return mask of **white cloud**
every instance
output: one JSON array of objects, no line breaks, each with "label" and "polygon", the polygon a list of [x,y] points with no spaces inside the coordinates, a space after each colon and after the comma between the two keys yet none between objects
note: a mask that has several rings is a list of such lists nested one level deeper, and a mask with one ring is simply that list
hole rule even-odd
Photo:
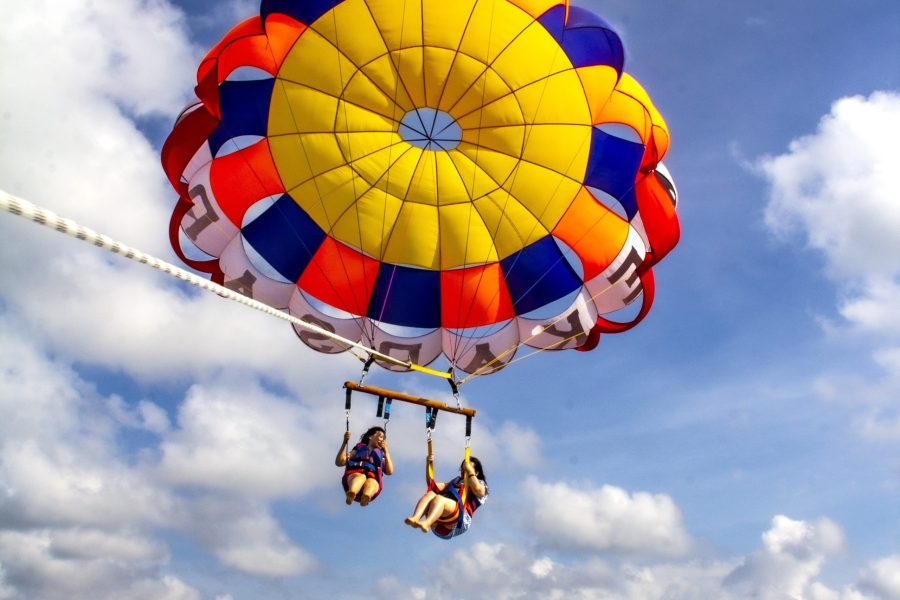
[{"label": "white cloud", "polygon": [[900,334],[900,320],[895,309],[900,303],[900,263],[896,258],[900,253],[900,186],[896,177],[895,141],[900,135],[900,95],[877,91],[867,98],[858,96],[840,99],[822,120],[816,133],[793,141],[785,154],[761,159],[758,166],[772,186],[771,198],[766,211],[766,222],[773,231],[787,241],[797,232],[805,237],[808,245],[824,254],[828,273],[846,295],[841,308],[843,317],[866,332]]},{"label": "white cloud", "polygon": [[140,472],[123,463],[116,448],[116,423],[102,412],[102,403],[85,400],[83,394],[93,401],[96,397],[68,367],[48,360],[40,354],[29,337],[0,319],[0,375],[0,454],[0,492],[0,513],[15,522],[39,524],[87,524],[116,526],[126,524],[165,522],[175,505],[173,498],[164,490],[153,484]]},{"label": "white cloud", "polygon": [[[46,530],[29,532],[0,531],[0,561],[9,574],[9,599],[39,598],[43,600],[67,599],[72,600],[110,600],[124,598],[131,600],[200,600],[200,593],[179,579],[160,573],[161,567],[158,554],[152,550],[155,543],[137,538],[116,540],[108,535],[95,532],[81,533],[70,531],[59,533]],[[79,535],[83,542],[103,540],[111,554],[82,555],[70,552],[69,544]],[[142,561],[119,560],[135,553],[141,554]]]},{"label": "white cloud", "polygon": [[533,469],[542,465],[541,438],[534,429],[524,427],[514,422],[506,421],[500,426],[496,433],[497,442],[503,450],[503,457],[514,465],[516,469],[528,468]]},{"label": "white cloud", "polygon": [[765,600],[779,600],[783,598],[802,598],[810,593],[810,589],[825,560],[839,552],[844,546],[843,533],[837,525],[828,519],[822,519],[814,523],[793,520],[779,515],[773,519],[772,526],[763,536],[763,548],[745,559],[725,580],[726,587],[736,591],[739,597],[753,597]]},{"label": "white cloud", "polygon": [[742,600],[749,598],[764,600],[898,600],[900,596],[900,557],[893,555],[874,562],[863,571],[857,581],[835,591],[817,579],[826,560],[837,557],[844,546],[843,532],[827,518],[810,523],[777,516],[762,537],[762,547],[746,556],[725,560],[691,556],[675,561],[646,552],[626,559],[614,552],[606,552],[603,558],[575,553],[552,556],[540,549],[547,546],[545,539],[497,543],[478,542],[450,554],[445,561],[426,571],[426,586],[412,586],[395,577],[383,578],[376,586],[376,598],[402,597],[444,600],[473,597],[507,600]]},{"label": "white cloud", "polygon": [[691,541],[684,529],[680,512],[668,495],[637,492],[631,494],[620,488],[608,485],[595,488],[588,484],[573,486],[563,483],[543,483],[530,476],[522,486],[528,506],[528,522],[546,543],[557,547],[599,551],[634,552],[679,556],[689,550]]},{"label": "white cloud", "polygon": [[[288,538],[263,504],[243,499],[306,490],[326,479],[333,484],[337,475],[326,459],[306,450],[302,466],[296,454],[310,438],[312,425],[302,423],[307,412],[260,391],[259,385],[233,385],[230,395],[196,387],[193,396],[223,402],[205,421],[202,406],[185,429],[156,427],[165,437],[159,442],[178,444],[189,453],[204,450],[190,443],[207,443],[223,455],[213,465],[221,482],[211,481],[210,486],[222,490],[216,500],[173,489],[155,475],[168,469],[152,462],[165,454],[151,438],[142,450],[144,459],[134,463],[117,444],[122,428],[147,424],[145,416],[162,410],[138,401],[132,407],[119,398],[102,399],[64,363],[49,361],[23,332],[0,318],[0,440],[0,565],[4,566],[0,589],[11,598],[106,597],[194,599],[199,597],[191,586],[162,574],[169,548],[153,536],[161,527],[195,537],[227,566],[256,575],[277,577],[308,572],[317,567],[317,561]],[[261,475],[251,475],[246,458],[256,460]],[[189,401],[182,406],[189,412],[197,407]],[[231,441],[243,452],[235,457]],[[284,470],[275,475],[264,466]],[[203,431],[204,425],[221,431]]]},{"label": "white cloud", "polygon": [[[169,120],[177,114],[190,92],[199,53],[187,39],[181,12],[162,1],[126,0],[108,3],[74,0],[64,3],[42,0],[5,7],[0,40],[0,55],[16,58],[0,62],[0,120],[4,138],[0,150],[0,187],[147,252],[169,260],[168,222],[175,198],[160,165],[158,152],[136,126],[134,116]],[[147,268],[9,215],[1,215],[0,230],[7,251],[0,255],[0,287],[5,311],[27,324],[33,334],[64,358],[120,369],[131,375],[158,380],[207,374],[218,369],[251,368],[268,372],[297,389],[310,372],[345,371],[351,360],[318,355],[299,344],[288,325],[206,293],[186,293],[181,285]]]},{"label": "white cloud", "polygon": [[893,373],[897,374],[899,381],[900,379],[900,347],[892,347],[890,348],[884,348],[876,352],[874,356],[876,362],[886,370]]},{"label": "white cloud", "polygon": [[401,598],[411,600],[426,600],[431,598],[428,594],[425,588],[410,585],[393,576],[388,576],[377,581],[374,587],[374,597],[383,600],[394,600]]},{"label": "white cloud", "polygon": [[304,493],[336,478],[330,439],[318,430],[308,411],[298,405],[273,396],[253,382],[224,382],[214,385],[192,387],[179,410],[178,422],[179,428],[167,436],[161,445],[162,458],[160,467],[164,478],[175,483],[228,491],[247,497],[274,498]]},{"label": "white cloud", "polygon": [[891,442],[900,440],[900,413],[897,409],[881,408],[873,408],[856,418],[854,423],[856,431],[864,438],[870,441],[879,442]]},{"label": "white cloud", "polygon": [[51,549],[53,554],[61,558],[86,559],[94,559],[111,558],[132,561],[162,563],[169,557],[166,547],[158,541],[132,532],[113,532],[76,528],[55,531],[51,541]]},{"label": "white cloud", "polygon": [[167,207],[158,200],[172,195],[166,193],[155,151],[128,116],[173,115],[183,103],[190,86],[194,52],[185,39],[181,14],[166,3],[135,0],[107,3],[78,0],[64,3],[42,0],[5,7],[0,43],[0,55],[16,58],[0,64],[0,116],[3,120],[4,142],[0,150],[0,184],[9,191],[66,211],[77,220],[153,252],[163,249],[164,237],[147,227],[147,223],[165,222]]},{"label": "white cloud", "polygon": [[167,381],[175,377],[209,377],[220,371],[247,369],[265,372],[295,388],[309,388],[310,373],[334,374],[332,381],[341,381],[339,374],[352,362],[349,358],[322,355],[307,349],[297,340],[288,324],[209,293],[187,294],[173,281],[143,266],[129,264],[117,257],[112,264],[98,249],[83,244],[66,252],[67,244],[76,242],[49,231],[37,231],[41,238],[17,238],[19,247],[27,248],[42,240],[57,248],[60,255],[43,261],[37,257],[28,262],[12,261],[2,279],[9,283],[4,289],[9,308],[49,347],[73,360],[125,370],[129,374],[144,380]]},{"label": "white cloud", "polygon": [[111,456],[84,454],[76,447],[65,445],[53,449],[32,441],[5,443],[3,449],[3,473],[5,477],[4,487],[15,492],[1,505],[3,512],[21,522],[32,523],[85,524],[103,526],[119,526],[141,523],[149,524],[166,522],[174,503],[169,493],[150,482],[138,472],[130,470]]},{"label": "white cloud", "polygon": [[[428,583],[423,596],[429,600],[441,600],[455,598],[496,598],[500,600],[673,600],[738,600],[721,588],[721,580],[734,565],[719,562],[645,565],[592,558],[567,561],[535,553],[529,546],[518,543],[477,543],[469,548],[456,551],[443,563],[428,573]],[[404,596],[378,595],[383,598]],[[393,591],[400,587],[394,582]]]},{"label": "white cloud", "polygon": [[860,576],[857,587],[882,600],[900,600],[900,554],[895,554],[876,561],[867,567]]},{"label": "white cloud", "polygon": [[164,434],[170,430],[171,426],[167,412],[152,401],[141,400],[135,407],[128,406],[120,396],[112,396],[107,403],[108,410],[122,426],[129,428],[148,431],[160,435]]},{"label": "white cloud", "polygon": [[315,558],[292,542],[284,533],[280,526],[264,507],[255,503],[210,496],[201,498],[193,503],[186,527],[193,530],[198,539],[226,565],[247,573],[267,577],[280,577],[307,574],[318,570],[322,567]]},{"label": "white cloud", "polygon": [[866,439],[883,442],[900,440],[900,423],[895,406],[900,384],[900,364],[895,347],[900,335],[900,242],[900,183],[896,176],[897,154],[894,141],[900,137],[900,93],[876,92],[867,97],[857,96],[837,100],[814,134],[794,140],[785,154],[761,159],[756,165],[771,184],[771,197],[766,210],[766,223],[779,237],[789,242],[799,236],[824,257],[826,272],[839,289],[839,311],[848,327],[822,319],[826,332],[839,335],[859,334],[873,348],[875,361],[885,369],[885,379],[843,382],[833,375],[817,385],[832,397],[851,398],[869,405],[864,414],[856,418],[855,429]]},{"label": "white cloud", "polygon": [[6,579],[5,570],[1,562],[0,564],[0,600],[7,600],[14,597],[16,592],[14,588],[6,584]]}]

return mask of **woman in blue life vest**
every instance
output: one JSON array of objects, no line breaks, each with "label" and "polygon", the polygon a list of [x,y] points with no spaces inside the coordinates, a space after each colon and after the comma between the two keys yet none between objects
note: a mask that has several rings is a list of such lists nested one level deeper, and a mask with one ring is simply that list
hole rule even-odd
[{"label": "woman in blue life vest", "polygon": [[345,467],[342,483],[346,494],[346,504],[350,505],[355,499],[362,506],[368,505],[370,501],[376,498],[382,489],[382,474],[390,476],[393,472],[393,466],[389,453],[384,428],[377,426],[372,426],[362,435],[359,442],[348,453],[346,449],[350,438],[350,433],[346,432],[341,446],[335,460],[336,466]]},{"label": "woman in blue life vest", "polygon": [[433,471],[433,455],[428,455],[426,465],[426,478],[428,478],[428,490],[419,500],[412,515],[405,519],[405,523],[426,533],[430,531],[441,538],[448,539],[466,532],[470,526],[473,513],[483,504],[489,493],[485,475],[480,460],[474,457],[462,462],[459,475],[446,483],[433,481],[429,476]]}]

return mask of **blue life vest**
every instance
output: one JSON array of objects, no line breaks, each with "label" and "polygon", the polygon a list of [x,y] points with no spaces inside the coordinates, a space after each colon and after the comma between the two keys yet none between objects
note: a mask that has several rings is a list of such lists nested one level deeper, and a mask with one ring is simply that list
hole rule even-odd
[{"label": "blue life vest", "polygon": [[445,486],[440,495],[456,501],[457,505],[457,512],[452,521],[446,521],[440,520],[432,526],[431,531],[437,536],[444,539],[450,539],[466,532],[471,524],[473,514],[483,503],[489,492],[485,483],[485,496],[479,499],[470,489],[466,496],[465,506],[462,506],[462,491],[466,481],[458,475]]},{"label": "blue life vest", "polygon": [[353,449],[353,455],[348,461],[346,465],[345,473],[352,472],[362,472],[371,473],[380,481],[382,476],[383,452],[380,448],[376,448],[370,449],[367,444],[357,443]]}]

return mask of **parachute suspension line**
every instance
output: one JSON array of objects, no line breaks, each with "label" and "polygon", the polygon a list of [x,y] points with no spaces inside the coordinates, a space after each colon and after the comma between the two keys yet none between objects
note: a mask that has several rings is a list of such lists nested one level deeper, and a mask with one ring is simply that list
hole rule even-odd
[{"label": "parachute suspension line", "polygon": [[[506,349],[490,361],[468,375],[459,382],[460,385],[490,369],[494,363],[498,362],[504,357],[512,352],[516,351],[518,347],[524,344],[553,327],[564,319],[566,315],[561,315],[543,327],[533,331],[531,336]],[[617,284],[628,277],[639,276],[644,286],[644,280],[653,264],[653,260],[647,260],[652,253],[648,251],[643,261],[635,267],[634,271],[629,275],[627,271],[622,273],[617,279],[609,280],[607,285],[588,299],[592,301],[611,290]],[[581,336],[585,332],[580,332],[561,340],[545,348],[538,348],[527,354],[516,358],[503,364],[507,366],[533,356],[547,350],[551,350]],[[645,300],[641,311],[631,325],[638,323],[646,313],[647,301]],[[581,236],[576,243],[584,239],[599,222],[597,219]],[[554,266],[562,259],[557,259]]]},{"label": "parachute suspension line", "polygon": [[[472,3],[472,7],[466,19],[466,22],[459,37],[450,66],[447,72],[453,72],[458,59],[461,53],[461,47],[472,22],[473,16],[477,7],[477,3]],[[447,77],[443,81],[438,99],[436,103],[436,107],[443,107],[445,95],[451,81],[451,77]],[[453,349],[449,354],[449,358],[453,361],[459,356],[458,348],[460,344],[457,337],[452,337]],[[461,287],[457,306],[461,307],[462,291]],[[467,228],[466,236],[467,234],[466,248],[468,248],[468,241],[469,229]],[[437,165],[435,165],[436,178],[437,181]],[[453,107],[452,106],[447,109],[448,114]],[[476,143],[476,154],[478,150],[478,146]],[[461,96],[465,96],[465,91]],[[470,305],[469,311],[471,311]]]},{"label": "parachute suspension line", "polygon": [[[464,257],[468,257],[472,231],[471,222],[477,210],[474,200],[476,195],[476,181],[478,173],[478,168],[472,170],[470,188],[472,192],[470,200],[471,206],[466,227],[465,252]],[[481,143],[485,111],[483,110],[479,112],[477,136],[475,142],[475,152],[472,160],[475,165],[479,165],[479,155],[481,151]],[[483,80],[480,106],[484,106],[488,88],[489,65],[485,65],[480,77],[472,82],[474,86],[478,80]],[[494,21],[496,5],[491,10],[488,26],[488,46],[486,50],[488,57],[491,51],[491,46],[494,40]],[[463,342],[454,349],[453,361],[466,353],[468,344]],[[479,275],[475,290],[476,295],[481,286],[486,270],[482,269]],[[459,298],[456,305],[461,307],[464,286],[460,286]],[[498,219],[497,225],[490,238],[494,240],[502,219]],[[475,303],[473,301],[468,308],[466,317],[470,315]],[[491,254],[489,249],[482,263],[486,263]],[[496,182],[498,187],[502,187],[500,182]],[[464,95],[457,99],[457,103],[461,100]],[[505,215],[505,206],[501,213]],[[484,219],[479,212],[479,218]]]},{"label": "parachute suspension line", "polygon": [[[461,380],[460,384],[464,383],[477,376],[481,375],[483,371],[488,370],[493,363],[498,361],[516,349],[522,344],[520,343],[501,353],[493,360],[474,371]],[[508,362],[504,363],[504,367],[521,361],[536,355],[542,352],[555,349],[552,346],[545,348],[535,348],[533,351],[521,356],[516,357]],[[580,332],[567,338],[562,339],[554,344],[554,346],[562,345],[585,334]]]},{"label": "parachute suspension line", "polygon": [[[520,172],[520,170],[516,168],[512,181],[506,189],[507,191],[506,199],[500,213],[505,213],[512,197],[511,189],[513,188]],[[530,231],[524,236],[519,232],[521,239],[525,240],[531,238],[541,221],[539,217],[543,216],[532,213],[535,218]],[[459,355],[463,355],[471,349],[477,342],[477,340],[473,335],[463,347],[461,352],[455,353]],[[538,99],[538,106],[539,108],[544,99],[549,82],[549,77],[544,79],[540,95]],[[527,145],[534,128],[534,119],[529,125],[523,145]],[[476,285],[476,293],[480,287],[486,271],[481,271],[478,282]],[[548,195],[551,199],[562,184],[562,179],[560,179],[557,184],[556,189],[553,193]],[[498,221],[497,225],[492,233],[492,238],[495,237],[500,227],[501,221]],[[518,254],[510,267],[510,269],[514,268],[522,254]],[[570,168],[573,161],[574,162],[577,152],[573,152],[569,165]],[[483,365],[475,372],[482,373],[488,365]],[[492,295],[492,301],[498,298],[499,290]],[[496,363],[500,357],[496,357],[490,361],[489,365]],[[561,48],[557,46],[554,52],[558,55],[562,51]],[[515,351],[519,344],[517,344],[510,349],[511,351]],[[555,263],[548,268],[548,273],[558,262]],[[470,304],[468,316],[474,306]],[[506,356],[509,352],[509,350],[501,354],[501,356]],[[566,18],[568,18],[568,5],[566,11]],[[462,382],[466,381],[471,377],[466,377]],[[545,206],[545,210],[549,206],[549,202]],[[535,111],[535,118],[536,120],[537,111]],[[505,363],[501,366],[504,366],[509,363]],[[513,157],[518,158],[521,160],[521,157]],[[588,142],[590,138],[588,135]],[[585,143],[583,140],[582,145]]]},{"label": "parachute suspension line", "polygon": [[[373,343],[375,335],[375,326],[364,319],[355,320],[363,337]],[[319,200],[323,215],[329,215],[325,205],[325,200],[320,192],[319,187],[318,177],[313,176],[316,188],[316,195]],[[340,47],[340,36],[336,11],[330,11],[336,40],[336,48]],[[352,280],[344,256],[338,252],[339,260],[344,273],[348,280]],[[342,108],[345,123],[348,116],[346,103],[341,102],[342,98],[337,98],[338,103]],[[364,289],[369,289],[369,276],[366,270],[362,269]],[[343,61],[338,59],[339,81],[345,81],[343,70]],[[291,104],[291,115],[298,133],[300,129],[294,110],[293,104]],[[363,238],[357,207],[357,227],[361,247]],[[347,136],[346,139],[349,155],[353,155],[351,146],[352,142],[352,136]],[[310,159],[304,147],[304,154],[311,173],[315,173],[310,163]],[[329,229],[333,228],[344,214],[329,222]],[[360,196],[356,195],[353,205],[357,204]],[[365,376],[365,372],[359,382],[362,383]],[[357,293],[354,288],[354,300]],[[330,278],[324,278],[330,282]],[[354,183],[354,192],[356,187]]]},{"label": "parachute suspension line", "polygon": [[[393,157],[395,144],[391,143],[388,147],[387,165],[379,180],[386,175],[384,193],[386,201],[389,194],[390,187],[391,169],[395,163],[400,160],[409,149],[402,151],[395,161]],[[383,261],[388,245],[389,237],[393,232],[393,228],[388,235],[388,239],[385,239],[384,233],[387,225],[387,212],[386,207],[382,210],[381,231],[381,244],[380,253],[377,258],[383,265]],[[384,295],[380,311],[377,318],[378,322],[383,319],[384,312],[387,308],[396,271],[396,265],[392,265],[391,274]],[[356,202],[353,203],[353,208],[356,212],[356,222],[361,246],[363,241],[362,220],[360,211],[359,200],[362,195],[357,195]],[[400,76],[400,65],[396,65],[395,69],[398,83],[394,85],[393,98],[393,105],[396,109],[398,90],[401,84],[405,88],[405,84]],[[400,40],[400,46],[403,47],[403,33],[405,29],[406,1],[404,1],[403,10],[401,19]],[[344,116],[346,121],[347,115],[346,113],[347,109],[346,103],[341,103],[345,112]],[[370,320],[372,328],[372,334],[373,340],[376,327]],[[336,20],[336,15],[335,11],[331,11],[334,19]],[[402,52],[396,60],[402,61]],[[365,193],[376,187],[373,183],[369,189]],[[393,65],[393,61],[388,61]],[[350,138],[348,135],[348,145]]]},{"label": "parachute suspension line", "polygon": [[[368,332],[363,323],[363,319],[353,319],[353,320],[360,332],[362,338],[372,340],[374,337],[374,325]],[[324,203],[318,179],[315,175],[312,179],[316,190],[316,197],[318,198],[323,215],[329,215]],[[310,160],[303,139],[298,136],[305,160],[306,166],[310,173],[315,173]],[[288,102],[286,104],[296,131],[300,133],[300,125],[292,103]],[[348,280],[352,279],[343,256],[344,255],[338,254],[338,258],[344,275]],[[288,92],[284,80],[276,76],[274,77],[276,85],[280,85],[283,93],[287,98]],[[322,278],[336,295],[340,293],[329,277]],[[271,45],[267,43],[266,47],[273,62],[278,62]],[[244,160],[248,168],[259,178],[252,164],[246,159]],[[297,239],[308,252],[309,250],[305,242],[300,235],[296,235]],[[355,353],[353,354],[362,361],[366,360]],[[333,220],[337,222],[343,214],[343,213]],[[363,278],[368,277],[363,269]],[[334,223],[329,223],[329,228],[333,227]],[[284,222],[291,222],[287,218]],[[300,293],[299,288],[295,293]],[[335,30],[337,30],[335,22]]]},{"label": "parachute suspension line", "polygon": [[[313,176],[312,180],[316,191],[315,195],[326,218],[329,214],[326,208],[318,177]],[[303,136],[297,135],[307,167],[310,173],[314,172]],[[363,339],[368,338],[370,341],[373,337],[371,333],[365,329],[362,320],[352,319],[359,330]],[[300,131],[300,125],[292,103],[286,102],[295,130]],[[346,262],[342,254],[337,253],[338,258],[343,274],[348,280],[352,279]],[[341,294],[329,277],[323,277],[323,279],[335,294]],[[276,77],[276,83],[281,86],[282,92],[287,98],[288,92],[284,80]],[[300,235],[296,235],[297,239],[306,249],[306,244]],[[274,53],[268,45],[267,46],[274,59]],[[329,228],[333,227],[334,223],[329,222]],[[368,276],[363,269],[364,277]],[[288,218],[284,222],[291,222]],[[317,263],[317,267],[322,268]]]},{"label": "parachute suspension line", "polygon": [[381,353],[308,322],[241,294],[209,280],[202,278],[153,256],[85,227],[70,219],[59,216],[51,211],[0,190],[0,207],[5,211],[114,253],[134,261],[150,266],[182,281],[277,318],[287,321],[300,327],[351,347],[359,349],[374,357],[408,369],[414,370],[444,378],[450,377],[447,373],[433,370]]},{"label": "parachute suspension line", "polygon": [[[521,346],[554,326],[566,317],[562,315],[543,327],[533,331],[531,336],[506,349],[486,364],[469,374],[456,384],[461,385],[473,378],[480,375],[485,371],[490,369],[492,365]],[[536,348],[531,352],[503,364],[507,366],[546,351],[551,350],[583,335],[586,332],[580,332],[562,339],[547,348]],[[608,285],[589,298],[592,301],[607,292],[621,281],[627,277],[625,272],[617,279],[610,281]],[[644,262],[635,269],[632,275],[636,274],[643,278],[648,271],[648,267],[643,267]]]},{"label": "parachute suspension line", "polygon": [[[244,164],[252,175],[253,175],[261,189],[265,189],[266,185],[259,173],[252,162],[247,156],[239,152],[240,148],[232,139],[225,142],[226,144],[230,144],[235,149],[235,153],[239,155],[242,159]],[[179,243],[177,248],[175,250],[180,259],[193,268],[197,268],[199,270],[207,271],[207,269],[200,268],[194,264],[197,261],[191,261],[187,260]],[[296,241],[311,255],[313,254],[303,238],[299,235],[295,235]],[[187,202],[191,207],[184,211],[185,214],[195,207],[190,195],[187,199],[182,196],[181,200]],[[175,214],[173,212],[173,220],[170,224],[170,235],[173,247],[175,246],[176,237],[171,237],[171,228],[174,223],[177,228],[181,225],[174,222]],[[214,227],[223,233],[227,233],[218,221],[218,220],[209,225]],[[288,106],[296,128],[300,129],[298,122],[290,104]],[[331,288],[332,292],[338,293],[338,290],[335,288],[333,283],[327,278],[323,278]],[[347,270],[342,257],[340,257],[345,274],[349,277]],[[284,92],[284,82],[276,77],[276,82],[281,84]],[[267,45],[274,61],[274,53],[271,49],[271,47]],[[359,327],[360,331],[365,335],[365,332],[360,323]],[[227,121],[222,121],[218,126],[227,125]],[[310,166],[308,156],[307,158],[307,167],[311,170],[312,167]],[[275,209],[281,211],[281,209],[276,204]],[[210,262],[218,263],[218,258]],[[219,277],[224,281],[224,273]],[[221,281],[214,279],[218,284]],[[315,182],[318,190],[318,182]],[[287,218],[284,222],[290,222]],[[218,272],[212,275],[218,276]],[[177,236],[177,229],[174,234]],[[299,293],[299,287],[298,290],[294,293]]]}]

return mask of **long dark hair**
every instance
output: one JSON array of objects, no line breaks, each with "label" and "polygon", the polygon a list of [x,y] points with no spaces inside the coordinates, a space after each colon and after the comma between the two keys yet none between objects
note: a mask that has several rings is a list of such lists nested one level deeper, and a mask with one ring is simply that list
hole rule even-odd
[{"label": "long dark hair", "polygon": [[375,432],[379,431],[386,435],[385,429],[380,426],[373,426],[368,429],[360,438],[360,443],[368,445],[371,437]]},{"label": "long dark hair", "polygon": [[[470,456],[469,460],[472,464],[475,470],[475,474],[476,478],[482,481],[487,485],[487,481],[483,469],[481,462],[477,457]],[[464,466],[466,461],[464,459],[460,465],[461,471]]]}]

